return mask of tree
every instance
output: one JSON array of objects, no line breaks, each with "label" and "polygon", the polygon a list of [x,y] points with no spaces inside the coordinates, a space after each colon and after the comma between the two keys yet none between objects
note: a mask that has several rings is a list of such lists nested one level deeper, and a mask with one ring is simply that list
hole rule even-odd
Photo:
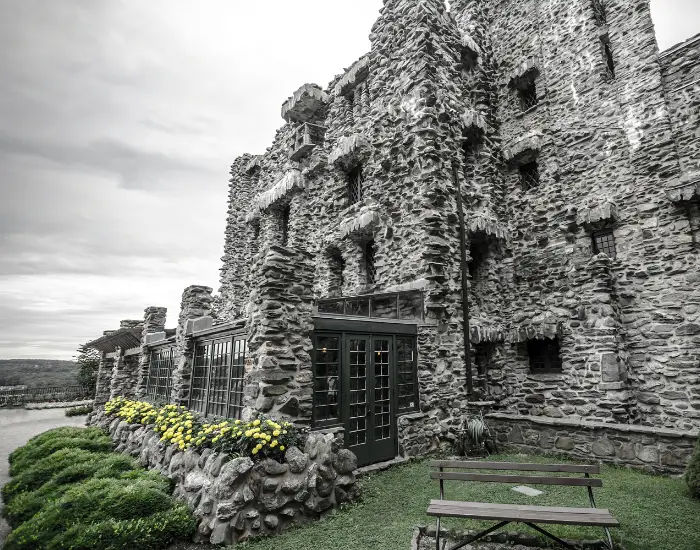
[{"label": "tree", "polygon": [[97,374],[100,362],[100,355],[98,351],[92,348],[85,347],[87,345],[83,345],[77,350],[78,354],[76,358],[76,362],[79,370],[77,375],[78,383],[89,388],[94,392],[97,380]]}]

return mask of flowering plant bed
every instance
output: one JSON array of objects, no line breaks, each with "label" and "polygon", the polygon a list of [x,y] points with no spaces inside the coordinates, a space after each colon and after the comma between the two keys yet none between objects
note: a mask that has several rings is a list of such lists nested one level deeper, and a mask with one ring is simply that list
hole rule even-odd
[{"label": "flowering plant bed", "polygon": [[160,434],[161,441],[173,444],[182,451],[190,449],[204,449],[209,448],[235,456],[249,456],[256,459],[272,458],[282,463],[286,448],[299,444],[299,430],[288,422],[280,422],[261,416],[250,421],[226,420],[215,423],[208,423],[199,419],[196,414],[184,407],[173,405],[166,405],[159,407],[147,402],[130,400],[122,397],[118,397],[105,404],[105,413],[109,416],[120,418],[132,424],[152,425],[155,432]]}]

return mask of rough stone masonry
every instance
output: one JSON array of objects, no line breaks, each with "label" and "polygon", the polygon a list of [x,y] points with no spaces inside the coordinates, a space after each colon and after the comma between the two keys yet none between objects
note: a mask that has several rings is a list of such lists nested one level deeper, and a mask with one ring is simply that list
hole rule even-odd
[{"label": "rough stone masonry", "polygon": [[[320,300],[422,291],[421,314],[416,316],[418,396],[414,409],[395,419],[398,454],[417,455],[434,449],[459,427],[465,415],[487,402],[503,440],[523,430],[503,428],[538,418],[565,428],[578,424],[641,427],[646,443],[635,446],[633,429],[620,441],[593,446],[593,454],[625,462],[677,469],[683,457],[654,453],[644,449],[674,433],[692,440],[700,427],[700,131],[699,36],[660,54],[655,38],[648,0],[451,0],[449,9],[442,0],[386,0],[370,35],[371,50],[325,87],[304,83],[282,106],[283,125],[264,154],[239,156],[232,165],[220,293],[213,298],[201,290],[186,295],[177,333],[173,400],[187,404],[195,332],[185,333],[184,325],[191,312],[212,317],[213,326],[243,326],[248,346],[241,414],[260,411],[314,427],[320,375],[313,362]],[[339,333],[351,323],[346,311],[336,318]]]}]

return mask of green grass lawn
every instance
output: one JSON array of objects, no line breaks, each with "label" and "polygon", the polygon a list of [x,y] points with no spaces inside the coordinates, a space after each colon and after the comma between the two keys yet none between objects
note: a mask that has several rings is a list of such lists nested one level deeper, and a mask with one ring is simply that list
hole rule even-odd
[{"label": "green grass lawn", "polygon": [[[314,549],[355,550],[408,550],[414,525],[433,524],[435,520],[425,515],[429,500],[439,497],[438,482],[429,480],[429,461],[423,459],[362,479],[362,500],[332,513],[322,521],[291,530],[277,537],[262,539],[235,547],[249,550]],[[614,538],[629,550],[700,550],[700,501],[692,500],[684,481],[649,475],[632,470],[605,466],[603,470],[603,488],[593,490],[598,508],[608,508],[621,524],[620,528],[612,530]],[[585,507],[589,505],[586,488],[538,486],[545,494],[532,498],[512,491],[510,485],[462,482],[446,482],[446,499],[507,503]],[[564,538],[603,539],[603,530],[567,526],[550,526],[552,532]],[[556,459],[517,455],[497,455],[490,460],[522,462],[564,462]],[[490,524],[447,519],[442,525],[449,528],[468,529]],[[505,529],[531,531],[527,526],[512,524]]]}]

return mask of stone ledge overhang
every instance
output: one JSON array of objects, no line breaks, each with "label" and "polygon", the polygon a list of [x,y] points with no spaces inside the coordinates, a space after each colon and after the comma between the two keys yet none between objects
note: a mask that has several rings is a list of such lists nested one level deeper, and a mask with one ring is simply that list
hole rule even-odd
[{"label": "stone ledge overhang", "polygon": [[478,111],[472,108],[468,108],[461,117],[462,128],[463,134],[467,136],[474,135],[485,134],[487,130],[487,124],[484,116]]},{"label": "stone ledge overhang", "polygon": [[104,336],[86,344],[86,347],[91,348],[103,353],[112,353],[118,348],[125,350],[135,348],[140,346],[141,339],[142,327],[130,328],[113,331],[109,331]]},{"label": "stone ledge overhang", "polygon": [[507,340],[508,332],[503,326],[488,326],[477,324],[472,324],[470,327],[470,340],[472,344],[489,343],[502,343]]},{"label": "stone ledge overhang", "polygon": [[508,142],[503,148],[503,156],[507,163],[516,163],[521,157],[525,156],[528,152],[537,153],[541,150],[542,144],[542,134],[537,131],[531,131]]},{"label": "stone ledge overhang", "polygon": [[498,240],[507,241],[509,240],[509,230],[506,226],[502,224],[494,217],[484,213],[477,212],[469,215],[468,228],[470,233],[475,234],[482,233],[492,237]]},{"label": "stone ledge overhang", "polygon": [[285,121],[290,122],[307,122],[316,118],[321,111],[327,106],[330,97],[317,84],[304,84],[282,105],[281,114]]},{"label": "stone ledge overhang", "polygon": [[363,135],[357,134],[352,134],[354,135],[341,137],[329,155],[329,164],[339,166],[342,168],[347,168],[358,162],[362,162],[368,155],[370,150],[370,143]]},{"label": "stone ledge overhang", "polygon": [[250,222],[258,218],[260,213],[287,196],[295,190],[303,190],[305,187],[305,179],[299,170],[294,169],[289,171],[268,190],[256,196],[251,203],[251,210],[246,216],[246,221]]},{"label": "stone ledge overhang", "polygon": [[512,343],[521,343],[530,340],[543,340],[548,339],[553,340],[563,334],[563,323],[556,319],[547,318],[542,321],[534,321],[528,324],[524,324],[513,328],[509,331],[508,341]]},{"label": "stone ledge overhang", "polygon": [[369,209],[363,209],[355,216],[344,220],[340,222],[338,230],[339,239],[343,239],[351,235],[359,235],[371,233],[381,225],[381,216],[377,211]]},{"label": "stone ledge overhang", "polygon": [[460,30],[461,38],[461,42],[462,48],[469,51],[469,53],[475,57],[481,56],[482,52],[480,48],[477,43],[471,35],[471,34],[464,30]]},{"label": "stone ledge overhang", "polygon": [[666,193],[670,201],[675,203],[688,202],[695,200],[700,200],[700,172],[684,173],[678,182],[667,190]]},{"label": "stone ledge overhang", "polygon": [[602,222],[614,222],[619,219],[618,210],[616,205],[612,200],[605,198],[600,203],[579,209],[577,213],[577,223],[580,225],[593,225]]},{"label": "stone ledge overhang", "polygon": [[249,163],[245,166],[244,171],[246,174],[250,174],[261,167],[261,161],[260,156],[255,155],[252,159],[251,159]]},{"label": "stone ledge overhang", "polygon": [[335,87],[335,93],[338,95],[344,95],[346,94],[361,82],[366,79],[369,73],[370,58],[369,55],[365,55],[353,64],[339,80]]},{"label": "stone ledge overhang", "polygon": [[533,56],[520,63],[508,76],[508,84],[517,88],[521,81],[526,78],[528,74],[532,74],[539,75],[541,72],[541,65],[539,59]]}]

